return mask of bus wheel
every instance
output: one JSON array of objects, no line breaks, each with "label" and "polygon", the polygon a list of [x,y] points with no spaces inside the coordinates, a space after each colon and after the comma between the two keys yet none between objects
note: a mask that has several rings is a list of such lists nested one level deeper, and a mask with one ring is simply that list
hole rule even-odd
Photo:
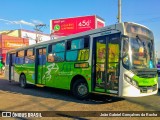
[{"label": "bus wheel", "polygon": [[88,86],[86,82],[84,80],[80,79],[78,80],[76,80],[73,85],[72,90],[73,95],[77,98],[83,100],[81,99],[86,99],[88,97],[89,93]]},{"label": "bus wheel", "polygon": [[22,88],[26,88],[27,84],[26,82],[26,78],[24,74],[23,73],[20,77],[20,85]]}]

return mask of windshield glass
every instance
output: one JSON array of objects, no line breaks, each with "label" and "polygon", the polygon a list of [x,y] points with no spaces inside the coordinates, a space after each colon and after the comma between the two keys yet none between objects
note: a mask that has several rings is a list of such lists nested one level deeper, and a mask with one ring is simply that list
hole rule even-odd
[{"label": "windshield glass", "polygon": [[154,53],[153,44],[151,40],[145,39],[141,39],[141,38],[137,36],[136,38],[130,38],[130,47],[131,45],[130,51],[132,52],[128,53],[131,55],[130,60],[131,64],[130,64],[131,66],[129,67],[133,69],[140,68],[155,68]]}]

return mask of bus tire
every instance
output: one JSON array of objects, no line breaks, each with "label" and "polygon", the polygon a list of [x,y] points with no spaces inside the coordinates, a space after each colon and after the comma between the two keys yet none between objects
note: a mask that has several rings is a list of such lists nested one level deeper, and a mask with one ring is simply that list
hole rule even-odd
[{"label": "bus tire", "polygon": [[82,100],[88,98],[89,94],[88,86],[86,82],[82,79],[79,79],[77,80],[73,83],[72,92],[74,96],[78,99]]},{"label": "bus tire", "polygon": [[21,75],[20,76],[20,85],[22,88],[26,88],[27,86],[26,80],[26,76],[23,74]]}]

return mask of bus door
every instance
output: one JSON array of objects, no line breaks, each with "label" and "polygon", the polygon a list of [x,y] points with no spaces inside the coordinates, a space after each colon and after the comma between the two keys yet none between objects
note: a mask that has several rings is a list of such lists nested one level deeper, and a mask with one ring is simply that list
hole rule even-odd
[{"label": "bus door", "polygon": [[46,64],[46,48],[39,48],[37,49],[36,50],[36,61],[35,68],[36,80],[36,84],[45,84],[46,83],[45,78]]},{"label": "bus door", "polygon": [[[6,70],[6,73],[7,73],[7,70],[9,71],[9,75],[8,76],[9,76],[9,81],[14,80],[14,64],[15,64],[16,54],[15,53],[9,54],[9,56],[7,57],[7,59],[10,59],[8,60],[9,61],[9,68]],[[8,69],[9,69],[9,70]]]},{"label": "bus door", "polygon": [[93,74],[94,77],[93,82],[93,90],[97,92],[104,92],[114,94],[118,94],[118,90],[119,82],[118,83],[119,77],[119,66],[120,40],[120,35],[118,34],[112,34],[114,35],[103,36],[94,38],[93,57],[93,67],[94,65]]}]

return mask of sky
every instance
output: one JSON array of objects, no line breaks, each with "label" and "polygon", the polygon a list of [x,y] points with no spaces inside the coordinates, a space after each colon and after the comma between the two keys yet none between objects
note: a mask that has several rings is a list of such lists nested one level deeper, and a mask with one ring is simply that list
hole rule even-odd
[{"label": "sky", "polygon": [[[90,15],[97,15],[104,19],[105,21],[106,26],[109,25],[117,23],[118,9],[118,0],[0,0],[0,30],[4,30],[23,29],[34,31],[34,26],[37,24],[46,24],[46,26],[41,29],[44,33],[50,33],[50,21],[51,19],[55,19],[71,17]],[[155,46],[157,53],[158,57],[160,57],[160,0],[121,0],[122,2],[122,22],[134,22],[145,25],[147,27],[153,31],[155,39]]]}]

